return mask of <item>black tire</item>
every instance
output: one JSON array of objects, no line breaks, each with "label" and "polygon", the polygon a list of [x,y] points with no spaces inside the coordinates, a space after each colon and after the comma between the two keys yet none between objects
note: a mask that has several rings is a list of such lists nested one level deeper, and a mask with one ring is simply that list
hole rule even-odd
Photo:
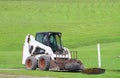
[{"label": "black tire", "polygon": [[38,66],[40,70],[49,70],[50,64],[50,57],[46,55],[42,56],[41,55],[38,61]]},{"label": "black tire", "polygon": [[76,71],[80,70],[80,64],[78,63],[67,63],[69,64],[65,64],[65,69],[71,71]]},{"label": "black tire", "polygon": [[31,56],[27,58],[25,64],[26,69],[29,70],[35,70],[37,67],[37,59],[33,56]]}]

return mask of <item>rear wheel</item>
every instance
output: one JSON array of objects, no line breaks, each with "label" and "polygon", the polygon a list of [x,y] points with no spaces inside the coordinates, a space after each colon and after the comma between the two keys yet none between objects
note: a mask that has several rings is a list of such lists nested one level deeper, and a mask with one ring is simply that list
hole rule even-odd
[{"label": "rear wheel", "polygon": [[37,67],[37,59],[33,56],[31,56],[27,58],[25,63],[26,69],[31,70],[35,70]]},{"label": "rear wheel", "polygon": [[38,66],[40,70],[49,70],[50,64],[50,58],[51,57],[47,56],[43,55],[45,56],[41,56],[38,61]]}]

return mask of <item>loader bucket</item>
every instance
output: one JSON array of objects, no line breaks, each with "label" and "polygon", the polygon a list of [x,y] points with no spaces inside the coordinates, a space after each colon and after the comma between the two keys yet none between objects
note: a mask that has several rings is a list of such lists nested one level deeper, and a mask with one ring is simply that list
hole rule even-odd
[{"label": "loader bucket", "polygon": [[82,69],[82,73],[87,74],[100,74],[105,73],[105,69],[99,68],[87,68],[83,70]]}]

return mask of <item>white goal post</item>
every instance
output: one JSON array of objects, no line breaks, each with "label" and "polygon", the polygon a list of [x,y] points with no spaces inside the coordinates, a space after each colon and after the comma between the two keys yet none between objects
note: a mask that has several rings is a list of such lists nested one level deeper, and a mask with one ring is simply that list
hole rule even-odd
[{"label": "white goal post", "polygon": [[98,67],[101,68],[101,58],[100,47],[100,43],[97,44],[98,54]]}]

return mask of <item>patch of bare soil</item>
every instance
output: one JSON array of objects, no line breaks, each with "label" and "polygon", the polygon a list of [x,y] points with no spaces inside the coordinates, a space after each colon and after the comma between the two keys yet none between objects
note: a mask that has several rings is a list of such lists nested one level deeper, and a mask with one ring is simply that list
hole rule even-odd
[{"label": "patch of bare soil", "polygon": [[16,75],[4,74],[0,74],[0,78],[52,78],[50,77],[38,77],[25,75]]}]

